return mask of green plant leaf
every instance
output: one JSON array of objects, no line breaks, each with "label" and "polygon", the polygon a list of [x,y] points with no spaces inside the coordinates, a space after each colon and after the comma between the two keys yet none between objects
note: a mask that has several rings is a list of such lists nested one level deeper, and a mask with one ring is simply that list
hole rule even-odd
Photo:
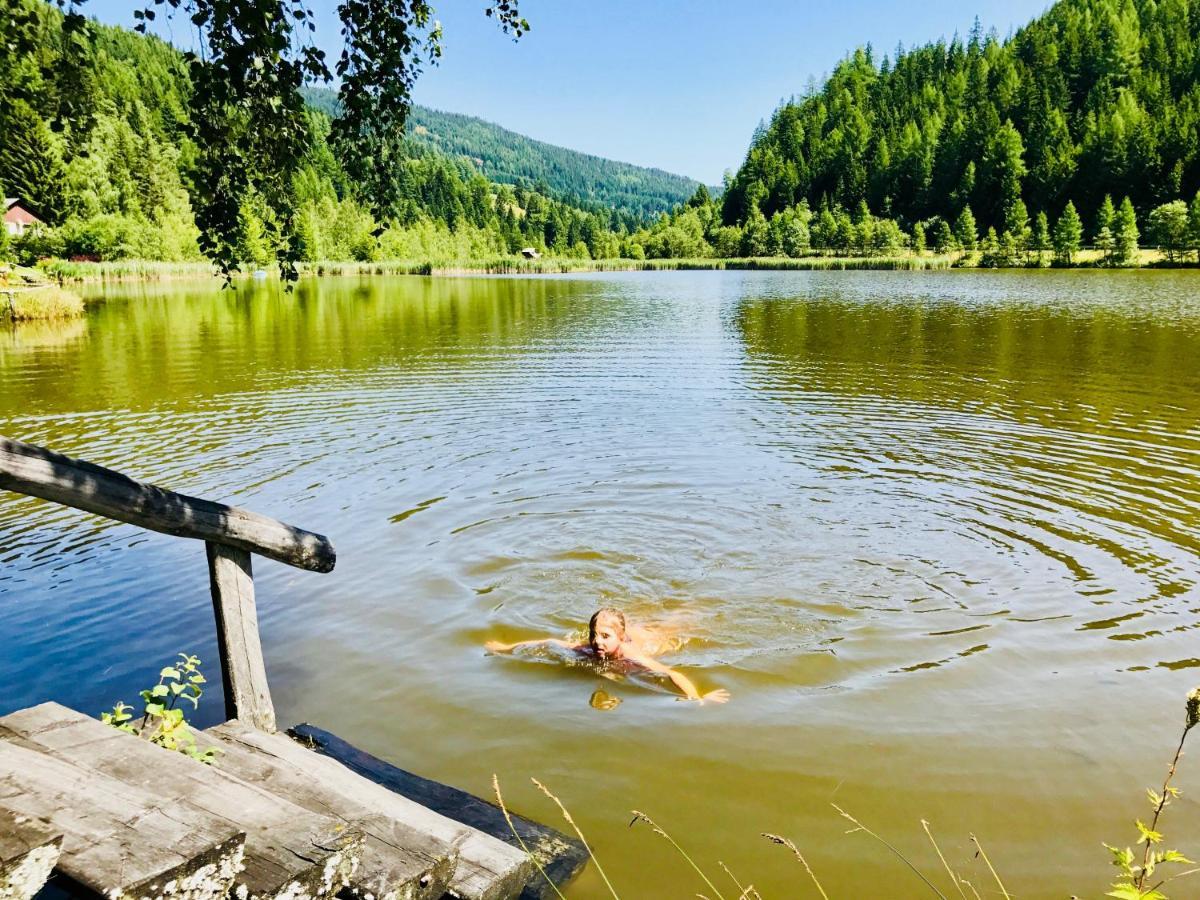
[{"label": "green plant leaf", "polygon": [[165,709],[164,705],[160,703],[151,702],[146,705],[145,711],[147,715],[155,717],[161,717]]},{"label": "green plant leaf", "polygon": [[1176,850],[1166,850],[1158,854],[1160,862],[1171,862],[1185,864],[1194,864],[1194,861],[1186,857],[1180,852]]},{"label": "green plant leaf", "polygon": [[1142,900],[1146,896],[1132,884],[1114,884],[1109,892],[1106,892],[1105,896],[1117,898],[1120,900]]},{"label": "green plant leaf", "polygon": [[181,678],[181,674],[179,670],[173,667],[164,667],[160,673],[160,678],[166,678],[177,679]]},{"label": "green plant leaf", "polygon": [[186,686],[182,683],[178,682],[174,682],[169,685],[171,694],[174,696],[179,696],[184,690]]},{"label": "green plant leaf", "polygon": [[1104,846],[1110,851],[1113,857],[1113,865],[1128,871],[1135,857],[1133,851],[1128,847],[1124,849],[1105,844]]},{"label": "green plant leaf", "polygon": [[1141,836],[1141,840],[1153,844],[1161,843],[1163,839],[1163,835],[1159,832],[1152,830],[1145,825],[1141,820],[1137,820],[1135,824]]},{"label": "green plant leaf", "polygon": [[169,692],[168,686],[164,684],[158,684],[153,687],[150,692],[152,697],[160,697],[167,696]]}]

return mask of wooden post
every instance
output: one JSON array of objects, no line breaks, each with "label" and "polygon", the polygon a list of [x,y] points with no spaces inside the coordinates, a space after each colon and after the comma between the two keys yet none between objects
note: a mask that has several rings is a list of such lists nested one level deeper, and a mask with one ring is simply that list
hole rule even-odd
[{"label": "wooden post", "polygon": [[211,591],[217,625],[217,633],[227,718],[238,720],[252,727],[271,733],[276,731],[275,715],[267,681],[258,628],[251,565],[251,554],[245,550],[210,541],[206,543],[209,566]]}]

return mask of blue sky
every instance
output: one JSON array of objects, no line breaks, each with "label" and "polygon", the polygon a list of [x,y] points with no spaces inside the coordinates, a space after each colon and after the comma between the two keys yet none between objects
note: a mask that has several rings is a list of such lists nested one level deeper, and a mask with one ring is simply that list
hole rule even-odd
[{"label": "blue sky", "polygon": [[[861,0],[821,3],[743,0],[742,4],[702,0],[523,0],[520,8],[533,30],[515,44],[482,14],[484,0],[434,0],[445,31],[443,62],[423,75],[414,94],[416,102],[441,109],[479,116],[532,137],[602,156],[661,168],[717,184],[726,168],[738,168],[755,127],[786,96],[802,91],[810,76],[822,77],[852,48],[871,42],[879,54],[892,52],[899,41],[909,46],[968,31],[976,14],[985,28],[995,27],[1002,36],[1045,10],[1047,0],[978,0],[970,4],[945,0],[901,3]],[[313,0],[319,23],[318,41],[332,56],[340,47],[334,0]],[[83,10],[108,22],[131,25],[135,4],[113,0],[90,0]]]}]

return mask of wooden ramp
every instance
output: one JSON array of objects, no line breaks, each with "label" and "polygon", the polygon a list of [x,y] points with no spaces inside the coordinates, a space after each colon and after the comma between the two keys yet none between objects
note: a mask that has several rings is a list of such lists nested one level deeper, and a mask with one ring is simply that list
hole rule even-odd
[{"label": "wooden ramp", "polygon": [[[397,769],[312,726],[299,726],[293,734],[304,746],[278,733],[259,636],[251,555],[255,554],[316,573],[332,571],[337,555],[326,537],[240,508],[169,491],[87,462],[0,435],[0,487],[160,532],[206,543],[227,723],[201,735],[198,742],[222,751],[213,767],[51,702],[0,718],[0,900],[27,900],[51,873],[58,895],[147,900],[320,900],[347,891],[366,900],[539,900],[552,892],[509,830],[498,808],[479,799]],[[528,820],[514,816],[515,826],[542,866],[559,885],[573,877],[588,859],[584,845]]]},{"label": "wooden ramp", "polygon": [[[232,721],[198,735],[198,744],[220,750],[216,763],[209,766],[51,702],[0,717],[0,897],[30,898],[54,867],[65,894],[174,900],[219,900],[227,895],[253,900],[304,900],[335,896],[341,889],[376,900],[508,900],[541,897],[546,890],[526,853],[502,839],[500,810],[471,796],[437,784],[444,800],[453,796],[454,819],[393,788],[425,781],[398,770],[309,725],[296,729],[309,746]],[[552,830],[523,819],[514,819],[524,838],[556,880],[567,881],[586,863],[586,849]],[[344,766],[333,754],[339,753],[352,764]]]},{"label": "wooden ramp", "polygon": [[[336,736],[313,725],[303,724],[290,729],[289,734],[309,747],[341,764],[350,771],[418,804],[515,847],[520,847],[499,807],[466,792],[408,772],[366,753]],[[589,859],[587,848],[579,841],[541,824],[510,812],[514,827],[541,867],[556,885],[563,886],[579,874]],[[543,900],[557,895],[543,877],[536,875],[520,894],[521,900]]]}]

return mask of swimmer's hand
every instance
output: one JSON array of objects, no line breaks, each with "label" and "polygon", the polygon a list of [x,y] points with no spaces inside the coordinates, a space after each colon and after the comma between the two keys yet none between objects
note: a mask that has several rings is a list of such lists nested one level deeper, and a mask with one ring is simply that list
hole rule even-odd
[{"label": "swimmer's hand", "polygon": [[491,640],[484,643],[484,649],[490,653],[497,654],[503,654],[511,651],[515,645],[506,644],[499,641]]},{"label": "swimmer's hand", "polygon": [[705,694],[699,698],[700,703],[710,702],[718,704],[724,704],[730,699],[730,695],[727,689],[716,689]]}]

